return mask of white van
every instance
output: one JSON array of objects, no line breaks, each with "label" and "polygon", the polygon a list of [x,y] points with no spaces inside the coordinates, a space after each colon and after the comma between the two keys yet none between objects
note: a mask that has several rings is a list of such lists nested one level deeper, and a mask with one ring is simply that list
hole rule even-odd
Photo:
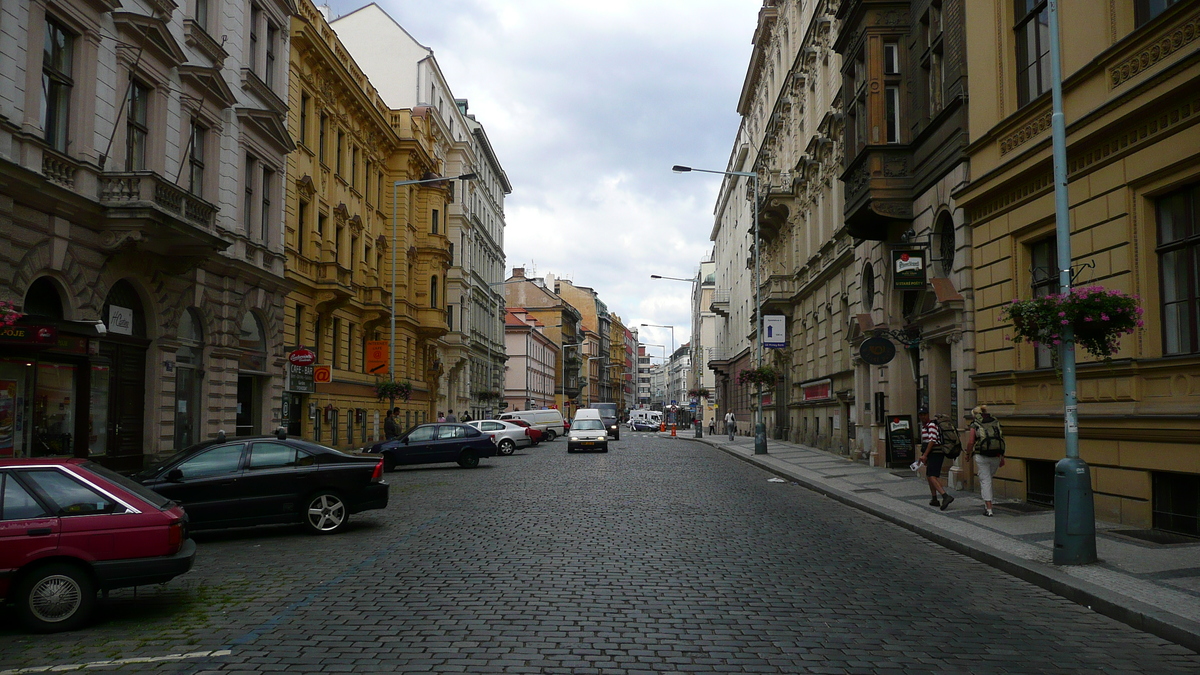
[{"label": "white van", "polygon": [[514,411],[501,414],[498,419],[502,420],[519,419],[529,423],[531,427],[542,430],[546,437],[546,441],[552,441],[557,437],[565,434],[566,428],[563,417],[560,411],[555,409],[546,409],[544,410],[534,410]]},{"label": "white van", "polygon": [[661,411],[642,409],[637,409],[630,411],[628,423],[632,429],[635,422],[642,422],[656,426],[661,424],[662,419],[662,415]]}]

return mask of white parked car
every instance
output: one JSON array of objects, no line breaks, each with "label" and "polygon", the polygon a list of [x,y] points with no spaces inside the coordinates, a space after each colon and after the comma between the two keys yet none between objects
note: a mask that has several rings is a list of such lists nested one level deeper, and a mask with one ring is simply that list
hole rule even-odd
[{"label": "white parked car", "polygon": [[516,448],[532,446],[532,440],[526,428],[509,422],[498,420],[474,420],[466,423],[466,424],[475,428],[485,435],[490,436],[497,447],[498,455],[512,455]]},{"label": "white parked car", "polygon": [[551,441],[565,433],[566,429],[563,416],[559,410],[552,409],[544,410],[530,410],[506,412],[499,416],[501,421],[515,418],[524,420],[545,433],[545,440]]}]

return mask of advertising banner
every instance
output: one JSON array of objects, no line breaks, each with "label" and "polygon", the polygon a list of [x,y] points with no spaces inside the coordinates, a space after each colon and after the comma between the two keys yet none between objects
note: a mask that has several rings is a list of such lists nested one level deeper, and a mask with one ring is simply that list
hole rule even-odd
[{"label": "advertising banner", "polygon": [[893,266],[893,285],[895,289],[923,289],[927,286],[926,269],[926,252],[922,250],[893,250],[892,254]]}]

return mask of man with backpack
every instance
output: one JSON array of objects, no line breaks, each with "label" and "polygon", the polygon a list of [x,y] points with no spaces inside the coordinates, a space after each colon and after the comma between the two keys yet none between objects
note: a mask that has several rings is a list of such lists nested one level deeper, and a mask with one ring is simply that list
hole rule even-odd
[{"label": "man with backpack", "polygon": [[1005,464],[1005,445],[1002,429],[998,420],[989,414],[986,405],[981,405],[974,408],[971,415],[970,431],[967,444],[967,452],[973,454],[977,475],[979,476],[981,497],[985,503],[985,516],[993,517],[993,478],[998,469]]},{"label": "man with backpack", "polygon": [[[919,461],[926,465],[926,476],[932,495],[930,505],[940,507],[944,512],[954,499],[945,489],[940,480],[944,460],[947,455],[946,443],[948,434],[944,433],[940,422],[945,417],[939,414],[937,422],[930,419],[928,409],[923,407],[919,411],[919,418],[921,425],[921,436],[924,449]],[[957,442],[957,433],[955,429],[953,441]]]}]

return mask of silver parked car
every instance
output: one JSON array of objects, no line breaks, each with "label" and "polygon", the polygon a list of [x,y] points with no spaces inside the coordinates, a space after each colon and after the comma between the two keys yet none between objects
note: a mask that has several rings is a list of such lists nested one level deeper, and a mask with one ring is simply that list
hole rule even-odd
[{"label": "silver parked car", "polygon": [[532,440],[524,427],[504,421],[496,420],[476,420],[465,423],[481,431],[485,435],[490,435],[497,447],[498,455],[512,455],[516,448],[532,446]]}]

